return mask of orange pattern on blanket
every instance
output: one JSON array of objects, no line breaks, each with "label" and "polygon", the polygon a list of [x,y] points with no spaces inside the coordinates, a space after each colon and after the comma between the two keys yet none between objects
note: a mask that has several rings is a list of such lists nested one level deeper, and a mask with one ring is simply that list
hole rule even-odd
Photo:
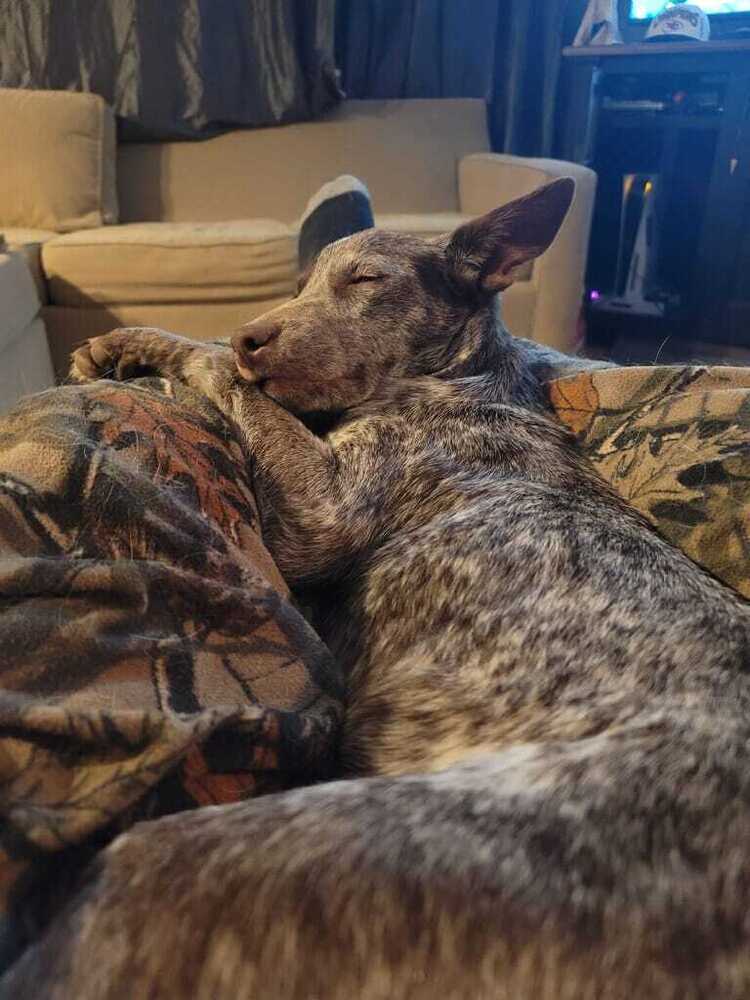
[{"label": "orange pattern on blanket", "polygon": [[0,882],[6,892],[45,855],[81,843],[105,828],[111,835],[141,817],[231,800],[329,776],[341,715],[341,684],[327,649],[289,601],[287,588],[260,538],[249,463],[218,411],[188,390],[156,379],[125,385],[105,382],[60,388],[27,399],[0,421],[0,780],[2,787]]}]

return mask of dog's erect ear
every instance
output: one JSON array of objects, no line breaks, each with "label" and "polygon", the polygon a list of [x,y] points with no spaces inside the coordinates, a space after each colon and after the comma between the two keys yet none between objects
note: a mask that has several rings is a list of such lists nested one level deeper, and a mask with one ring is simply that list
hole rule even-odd
[{"label": "dog's erect ear", "polygon": [[575,184],[571,178],[561,178],[460,227],[448,237],[446,251],[450,267],[462,283],[467,282],[490,294],[500,291],[512,284],[520,268],[541,254],[550,246],[558,232],[573,199]]}]

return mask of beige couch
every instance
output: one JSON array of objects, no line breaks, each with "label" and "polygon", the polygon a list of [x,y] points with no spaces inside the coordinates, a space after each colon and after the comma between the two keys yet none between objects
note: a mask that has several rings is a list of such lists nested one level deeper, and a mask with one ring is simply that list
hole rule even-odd
[{"label": "beige couch", "polygon": [[236,131],[206,141],[116,145],[112,115],[101,100],[91,95],[0,90],[0,133],[10,137],[11,163],[0,162],[0,232],[26,255],[44,302],[42,311],[56,368],[64,370],[71,347],[86,337],[122,325],[156,325],[199,338],[216,338],[288,297],[296,285],[296,222],[309,196],[320,184],[343,171],[361,176],[371,189],[379,226],[433,235],[529,191],[553,177],[572,174],[578,182],[575,204],[555,244],[503,298],[503,311],[512,331],[565,350],[574,346],[596,175],[582,166],[547,160],[524,159],[490,153],[484,103],[469,100],[348,101],[322,120],[276,128]]}]

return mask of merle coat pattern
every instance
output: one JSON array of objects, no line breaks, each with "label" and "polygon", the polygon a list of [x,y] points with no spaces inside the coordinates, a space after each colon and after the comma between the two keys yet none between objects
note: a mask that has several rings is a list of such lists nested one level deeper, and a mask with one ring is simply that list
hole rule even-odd
[{"label": "merle coat pattern", "polygon": [[[295,299],[238,331],[231,351],[149,330],[120,331],[91,341],[74,356],[73,373],[80,380],[150,368],[199,388],[233,419],[252,456],[266,542],[289,582],[322,598],[319,629],[347,670],[350,702],[342,756],[349,780],[140,825],[104,852],[68,913],[11,973],[8,996],[31,997],[43,981],[48,997],[227,997],[498,998],[745,998],[750,995],[750,679],[750,606],[672,547],[600,480],[545,411],[538,373],[525,348],[499,325],[492,296],[552,241],[572,196],[572,184],[562,180],[433,242],[369,230],[324,249]],[[317,436],[299,416],[332,414],[330,430]]]}]

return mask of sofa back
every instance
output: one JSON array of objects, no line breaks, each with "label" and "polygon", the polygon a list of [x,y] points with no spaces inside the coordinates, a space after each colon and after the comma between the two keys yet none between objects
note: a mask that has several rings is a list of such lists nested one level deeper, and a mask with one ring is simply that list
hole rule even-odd
[{"label": "sofa back", "polygon": [[261,217],[291,222],[298,218],[311,194],[324,182],[341,173],[356,174],[368,184],[378,213],[458,211],[458,162],[465,154],[489,150],[485,102],[472,99],[346,101],[320,120],[277,127],[240,130],[199,142],[126,143],[119,146],[117,169],[121,223],[140,221],[200,222]]}]

